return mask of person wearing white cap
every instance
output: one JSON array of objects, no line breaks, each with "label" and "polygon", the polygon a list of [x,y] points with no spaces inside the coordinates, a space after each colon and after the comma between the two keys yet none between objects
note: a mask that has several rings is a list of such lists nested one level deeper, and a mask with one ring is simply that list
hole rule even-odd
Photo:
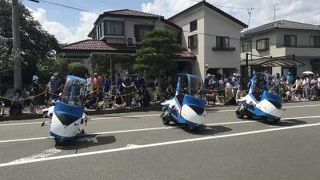
[{"label": "person wearing white cap", "polygon": [[39,104],[38,99],[39,99],[37,95],[39,95],[40,91],[39,81],[39,77],[35,75],[34,75],[32,79],[32,88],[31,92],[33,96],[35,96],[34,100],[33,101],[33,105],[37,105]]}]

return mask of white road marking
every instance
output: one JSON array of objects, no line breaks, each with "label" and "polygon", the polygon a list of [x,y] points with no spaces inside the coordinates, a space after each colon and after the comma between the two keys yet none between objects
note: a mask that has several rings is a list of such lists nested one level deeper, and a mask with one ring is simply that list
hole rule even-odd
[{"label": "white road marking", "polygon": [[284,109],[298,108],[311,107],[315,107],[320,106],[320,104],[315,104],[311,105],[306,105],[292,106],[284,107]]},{"label": "white road marking", "polygon": [[[137,115],[125,116],[111,117],[107,117],[91,118],[90,121],[94,121],[105,120],[113,119],[130,118],[148,117],[156,117],[160,115],[160,113],[158,114],[143,114]],[[28,122],[26,123],[13,123],[1,124],[0,122],[0,127],[11,126],[29,125],[41,124],[43,122]],[[284,109],[299,108],[309,107],[313,107],[320,106],[320,104],[313,104],[315,105],[310,105],[292,106],[284,107]],[[218,110],[214,112],[216,113],[233,112],[234,112],[236,108],[235,106],[235,109],[227,110]]]},{"label": "white road marking", "polygon": [[106,117],[96,118],[92,118],[91,121],[105,120],[112,119],[127,118],[134,118],[147,117],[151,117],[160,116],[160,113],[156,114],[152,114],[144,115],[137,115],[127,116],[111,117]]},{"label": "white road marking", "polygon": [[[114,134],[126,133],[137,132],[149,131],[158,130],[162,130],[178,128],[179,127],[169,126],[160,126],[162,127],[147,128],[137,129],[125,130],[109,131],[103,132],[99,132],[87,134],[88,135],[97,135]],[[47,139],[52,139],[52,137],[48,136],[45,137],[28,138],[20,139],[2,140],[0,140],[0,143],[19,142],[28,141],[42,140]],[[224,125],[239,124],[252,122],[256,122],[254,121],[237,121],[233,122],[217,123],[206,124],[207,126],[220,125]]]},{"label": "white road marking", "polygon": [[0,124],[0,127],[10,126],[14,126],[29,125],[40,124],[43,122],[30,122],[28,123],[14,123]]},{"label": "white road marking", "polygon": [[[97,135],[116,134],[125,133],[140,132],[158,130],[163,130],[179,128],[179,125],[178,127],[172,126],[160,126],[162,127],[146,128],[137,129],[123,130],[111,131],[99,132],[87,134],[88,135]],[[18,139],[4,140],[0,140],[0,143],[19,142],[28,141],[42,140],[47,139],[52,139],[52,137],[48,136],[44,137],[38,137],[32,138]],[[251,120],[247,121],[243,120],[241,121],[224,122],[218,123],[209,123],[204,125],[208,126],[227,125],[238,124],[251,123],[255,123],[258,121]],[[319,116],[304,116],[298,117],[282,118],[281,120],[301,119],[307,119],[320,118],[320,114]],[[270,127],[275,127],[273,126],[272,126]]]},{"label": "white road marking", "polygon": [[[315,104],[313,105],[306,105],[292,106],[282,107],[285,109],[300,108],[315,107],[320,106],[320,104]],[[219,113],[230,112],[234,112],[237,107],[233,108],[235,109],[222,110],[218,110],[213,113],[217,113],[215,112]]]},{"label": "white road marking", "polygon": [[243,132],[239,133],[229,134],[213,136],[208,136],[197,138],[178,140],[164,142],[147,144],[141,145],[130,145],[125,147],[96,151],[89,152],[76,154],[66,155],[56,156],[44,158],[39,158],[16,162],[12,162],[4,163],[0,164],[0,167],[4,167],[13,166],[32,163],[48,161],[63,159],[81,157],[94,155],[110,153],[115,152],[126,151],[140,149],[155,147],[162,146],[179,144],[183,143],[194,142],[210,140],[224,138],[241,136],[246,135],[258,134],[263,133],[278,131],[291,129],[295,129],[309,127],[320,126],[320,123],[316,123],[312,124],[298,125],[296,126],[284,127],[268,129],[252,131]]},{"label": "white road marking", "polygon": [[11,163],[15,164],[16,163],[26,162],[31,161],[35,159],[42,158],[46,158],[54,155],[60,152],[61,152],[63,151],[55,148],[51,148],[53,149],[49,149],[45,150],[39,154],[35,154],[29,157],[27,157],[15,160],[10,162]]},{"label": "white road marking", "polygon": [[41,140],[45,139],[49,139],[52,137],[47,136],[45,137],[41,137],[31,138],[17,139],[4,140],[0,140],[0,143],[3,143],[16,142],[30,141]]},{"label": "white road marking", "polygon": [[[94,121],[105,120],[113,119],[128,118],[132,118],[147,117],[151,117],[160,116],[160,113],[156,114],[142,115],[144,114],[138,115],[126,116],[110,117],[93,118],[90,119],[90,121]],[[14,123],[0,124],[0,127],[11,126],[29,125],[42,124],[43,121],[39,122],[35,122],[19,123]],[[47,119],[44,120],[47,121]]]}]

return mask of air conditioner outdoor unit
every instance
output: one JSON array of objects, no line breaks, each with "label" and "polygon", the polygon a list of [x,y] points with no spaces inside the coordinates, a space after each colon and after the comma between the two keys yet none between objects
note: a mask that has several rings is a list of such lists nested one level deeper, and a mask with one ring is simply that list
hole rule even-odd
[{"label": "air conditioner outdoor unit", "polygon": [[126,38],[127,46],[128,47],[135,47],[136,46],[136,42],[134,37],[128,37]]}]

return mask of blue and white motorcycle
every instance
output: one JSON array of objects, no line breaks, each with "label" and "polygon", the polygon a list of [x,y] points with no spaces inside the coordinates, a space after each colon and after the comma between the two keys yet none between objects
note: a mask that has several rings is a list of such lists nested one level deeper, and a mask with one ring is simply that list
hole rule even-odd
[{"label": "blue and white motorcycle", "polygon": [[187,74],[179,74],[178,79],[175,96],[174,95],[173,99],[167,100],[161,104],[163,107],[163,112],[160,116],[164,125],[168,125],[172,122],[182,125],[186,126],[190,129],[193,130],[197,128],[202,127],[204,119],[206,112],[205,107],[206,101],[203,92],[203,86],[202,79],[198,76]]},{"label": "blue and white motorcycle", "polygon": [[55,102],[55,105],[50,107],[45,115],[47,117],[51,118],[50,134],[55,140],[57,144],[62,144],[66,142],[71,142],[77,139],[79,134],[84,134],[84,129],[80,126],[86,125],[88,118],[84,112],[83,102],[85,94],[85,90],[86,80],[78,77],[69,75],[67,78],[64,88],[59,100]]},{"label": "blue and white motorcycle", "polygon": [[266,120],[271,123],[277,123],[280,121],[282,113],[282,100],[280,96],[274,93],[273,94],[271,90],[270,80],[268,75],[263,73],[255,73],[250,82],[250,87],[248,95],[247,95],[239,101],[240,105],[236,111],[237,118],[243,119],[245,116],[250,119],[254,117],[258,117]]}]

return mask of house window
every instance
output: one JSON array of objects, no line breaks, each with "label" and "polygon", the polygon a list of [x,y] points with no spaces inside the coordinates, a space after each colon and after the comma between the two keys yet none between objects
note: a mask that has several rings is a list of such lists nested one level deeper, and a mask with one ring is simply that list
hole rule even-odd
[{"label": "house window", "polygon": [[134,25],[134,32],[135,38],[137,42],[142,40],[143,38],[146,34],[154,29],[154,26],[148,25]]},{"label": "house window", "polygon": [[106,20],[104,22],[104,35],[109,36],[107,35],[112,36],[123,36],[124,34],[124,22],[122,21]]},{"label": "house window", "polygon": [[190,22],[190,32],[197,30],[197,20],[193,20],[195,21]]},{"label": "house window", "polygon": [[262,50],[268,50],[269,48],[269,39],[259,39],[261,40],[257,40],[256,43],[256,49],[261,51]]},{"label": "house window", "polygon": [[242,42],[242,52],[246,52],[251,50],[251,42],[249,41],[245,41],[247,42]]},{"label": "house window", "polygon": [[297,45],[297,36],[295,35],[284,35],[284,46],[287,47],[296,47]]},{"label": "house window", "polygon": [[229,37],[221,36],[217,36],[216,39],[216,48],[229,48],[230,46],[230,39]]},{"label": "house window", "polygon": [[96,38],[99,39],[103,36],[102,33],[102,23],[97,26],[96,27]]},{"label": "house window", "polygon": [[197,48],[198,46],[198,39],[197,35],[191,35],[193,36],[189,36],[188,39],[188,48],[193,49]]},{"label": "house window", "polygon": [[320,47],[320,36],[310,36],[310,41],[309,39],[310,43],[309,41],[310,47]]},{"label": "house window", "polygon": [[100,26],[98,26],[96,30],[97,34],[97,39],[100,39],[101,35],[100,34]]}]

